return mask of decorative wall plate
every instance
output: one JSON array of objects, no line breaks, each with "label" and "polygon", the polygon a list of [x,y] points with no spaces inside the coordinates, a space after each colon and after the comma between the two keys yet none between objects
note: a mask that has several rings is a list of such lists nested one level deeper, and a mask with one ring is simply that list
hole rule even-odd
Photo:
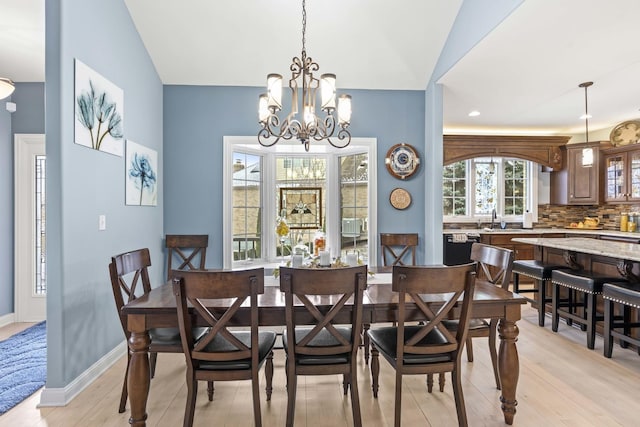
[{"label": "decorative wall plate", "polygon": [[391,147],[387,153],[385,160],[385,164],[390,174],[399,179],[406,179],[416,172],[420,163],[419,157],[415,149],[410,145],[404,143],[400,143]]},{"label": "decorative wall plate", "polygon": [[621,123],[614,127],[610,134],[610,141],[612,145],[617,146],[621,146],[638,143],[640,139],[640,120],[630,120]]},{"label": "decorative wall plate", "polygon": [[411,194],[407,190],[400,188],[396,188],[391,191],[389,200],[391,205],[396,209],[403,210],[409,207],[411,203]]}]

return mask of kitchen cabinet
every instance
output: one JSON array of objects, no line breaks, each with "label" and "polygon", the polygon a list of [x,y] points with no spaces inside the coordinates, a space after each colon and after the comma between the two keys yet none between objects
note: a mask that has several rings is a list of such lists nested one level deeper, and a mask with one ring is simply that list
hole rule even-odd
[{"label": "kitchen cabinet", "polygon": [[[570,144],[566,146],[566,164],[564,168],[551,174],[551,204],[577,205],[594,205],[599,204],[602,198],[602,188],[600,173],[601,152],[600,154],[601,142]],[[592,157],[591,163],[585,166],[585,159]],[[602,142],[609,147],[609,142]]]},{"label": "kitchen cabinet", "polygon": [[613,203],[636,202],[640,201],[640,148],[632,146],[626,146],[609,150],[603,152],[604,162],[604,171],[603,175],[604,183],[604,201],[608,203]]}]

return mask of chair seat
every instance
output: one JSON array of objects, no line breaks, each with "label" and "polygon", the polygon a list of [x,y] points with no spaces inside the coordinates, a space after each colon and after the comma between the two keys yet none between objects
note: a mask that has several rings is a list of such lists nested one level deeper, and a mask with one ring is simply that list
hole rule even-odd
[{"label": "chair seat", "polygon": [[[371,341],[380,351],[393,359],[397,359],[397,343],[398,327],[382,327],[382,328],[369,329],[368,333]],[[404,353],[403,364],[422,364],[446,362],[453,360],[449,353],[443,354],[431,354],[427,355],[423,354]],[[434,329],[419,342],[416,346],[433,346],[439,344],[445,345],[449,343],[440,331]],[[404,330],[405,340],[406,341],[424,326],[405,326]]]},{"label": "chair seat", "polygon": [[516,274],[520,274],[540,280],[549,280],[551,277],[552,270],[568,269],[568,266],[564,266],[545,263],[537,260],[517,260],[513,262],[512,272]]},{"label": "chair seat", "polygon": [[[469,322],[469,331],[476,330],[487,329],[491,326],[487,320],[483,319],[472,318]],[[442,323],[448,330],[452,331],[456,331],[458,327],[459,321],[457,320],[443,320]]]},{"label": "chair seat", "polygon": [[[181,346],[180,333],[179,328],[154,328],[149,330],[149,333],[152,345],[167,346],[174,345]],[[193,328],[193,332],[194,340],[199,340],[206,332],[208,328],[202,327]]]},{"label": "chair seat", "polygon": [[[330,355],[323,356],[317,355],[311,355],[297,354],[297,364],[302,365],[340,364],[349,363],[349,353],[344,354]],[[329,347],[343,345],[324,328],[318,335],[311,340],[308,345],[310,347]],[[351,338],[351,327],[347,326],[336,326],[336,330],[349,342]],[[298,342],[304,338],[312,329],[311,327],[297,327],[295,331]],[[283,333],[283,345],[286,351],[288,339],[286,329]]]},{"label": "chair seat", "polygon": [[552,282],[563,286],[583,292],[593,294],[601,294],[604,282],[620,281],[623,278],[603,275],[582,270],[554,270],[552,273]]},{"label": "chair seat", "polygon": [[619,282],[613,283],[608,282],[603,285],[603,297],[607,299],[633,307],[640,308],[640,284],[636,283]]},{"label": "chair seat", "polygon": [[[251,369],[251,358],[241,360],[225,361],[199,361],[199,369],[204,370],[232,370]],[[276,333],[271,331],[260,331],[258,334],[258,342],[259,352],[258,356],[260,365],[264,361],[275,345]],[[203,352],[222,353],[228,351],[238,351],[238,349],[218,334],[213,341],[206,346]],[[251,343],[251,331],[239,331],[232,334],[246,345],[250,347]]]}]

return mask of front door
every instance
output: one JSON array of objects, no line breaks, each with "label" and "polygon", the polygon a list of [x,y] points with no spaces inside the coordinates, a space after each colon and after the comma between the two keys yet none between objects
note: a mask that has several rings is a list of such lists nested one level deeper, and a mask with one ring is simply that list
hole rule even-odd
[{"label": "front door", "polygon": [[14,286],[15,292],[15,322],[34,322],[46,320],[46,279],[45,224],[46,215],[45,202],[45,136],[41,134],[15,134],[15,160],[14,164],[15,188],[15,278]]}]

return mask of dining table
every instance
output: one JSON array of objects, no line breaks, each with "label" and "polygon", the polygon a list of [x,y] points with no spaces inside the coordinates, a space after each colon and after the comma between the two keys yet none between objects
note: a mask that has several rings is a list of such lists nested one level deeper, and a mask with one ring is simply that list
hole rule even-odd
[{"label": "dining table", "polygon": [[[147,413],[146,409],[150,385],[149,352],[150,337],[148,331],[152,328],[178,326],[176,302],[171,283],[167,283],[132,301],[122,308],[123,314],[127,316],[127,326],[131,334],[128,345],[131,358],[127,380],[131,413],[128,424],[138,427],[146,426]],[[477,279],[472,306],[472,314],[473,318],[498,319],[498,333],[499,339],[498,364],[501,387],[500,402],[505,424],[512,425],[516,411],[516,391],[519,375],[519,361],[516,344],[519,332],[516,322],[521,319],[521,308],[527,301],[524,297],[481,280]],[[378,273],[368,278],[368,285],[363,297],[363,323],[375,324],[393,322],[397,321],[398,295],[391,287],[392,273]],[[258,297],[259,313],[259,325],[264,326],[285,326],[285,307],[284,294],[280,292],[278,279],[271,276],[265,276],[264,293]],[[245,310],[240,309],[234,319],[234,324],[238,326],[246,326],[250,323],[248,302]],[[316,306],[329,308],[334,302],[331,296],[319,297],[313,301]],[[212,300],[210,308],[223,307],[229,301]],[[436,306],[441,301],[433,297],[428,303]],[[316,319],[309,317],[307,322],[311,324]]]}]

